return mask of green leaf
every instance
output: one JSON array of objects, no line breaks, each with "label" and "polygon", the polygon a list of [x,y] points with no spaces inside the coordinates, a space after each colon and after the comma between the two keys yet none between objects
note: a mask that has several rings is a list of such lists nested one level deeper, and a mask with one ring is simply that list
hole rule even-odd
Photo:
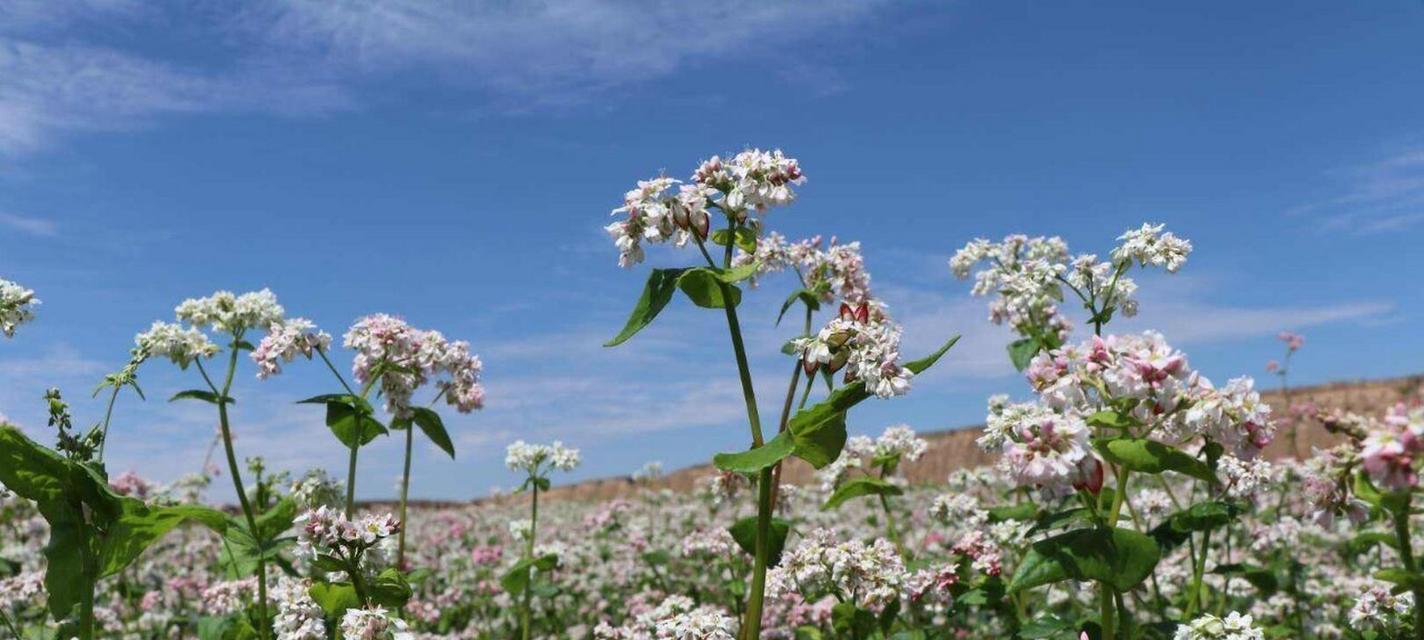
[{"label": "green leaf", "polygon": [[1070,579],[1080,581],[1092,580],[1106,584],[1118,592],[1127,592],[1151,575],[1161,555],[1155,540],[1145,535],[1128,529],[1089,528],[1071,531],[1034,543],[1021,562],[1008,587],[1010,593]]},{"label": "green leaf", "polygon": [[682,290],[694,304],[700,307],[720,309],[729,305],[735,307],[740,303],[741,297],[740,289],[728,283],[722,272],[703,267],[687,270],[677,279],[678,288]]},{"label": "green leaf", "polygon": [[1215,484],[1218,482],[1211,468],[1204,462],[1188,454],[1163,443],[1142,438],[1117,437],[1119,438],[1100,438],[1093,441],[1094,447],[1105,459],[1117,465],[1136,471],[1151,474],[1158,474],[1169,470],[1174,471]]},{"label": "green leaf", "polygon": [[833,607],[831,619],[833,628],[839,636],[855,640],[867,640],[876,631],[877,621],[875,614],[867,610],[858,608],[851,602],[840,602]]},{"label": "green leaf", "polygon": [[823,468],[838,458],[847,439],[846,411],[811,416],[821,419],[808,419],[789,424],[787,431],[791,436],[794,446],[794,455],[804,460],[817,469]]},{"label": "green leaf", "polygon": [[335,620],[343,616],[348,609],[362,609],[364,605],[353,586],[345,583],[333,583],[317,582],[308,589],[308,594],[312,599],[324,612],[328,620]]},{"label": "green leaf", "polygon": [[370,600],[375,604],[389,608],[396,609],[404,607],[413,595],[412,589],[406,578],[395,569],[389,568],[378,574],[368,587]]},{"label": "green leaf", "polygon": [[1044,640],[1060,638],[1076,638],[1077,627],[1072,623],[1061,619],[1051,614],[1046,614],[1026,623],[1019,631],[1017,637],[1023,640]]},{"label": "green leaf", "polygon": [[1222,527],[1230,523],[1242,511],[1236,505],[1221,501],[1207,501],[1195,504],[1189,508],[1171,515],[1168,521],[1172,527],[1178,531],[1187,532],[1207,531]]},{"label": "green leaf", "polygon": [[1077,507],[1049,514],[1045,514],[1039,517],[1032,528],[1026,534],[1031,536],[1039,532],[1054,529],[1068,524],[1091,521],[1091,512],[1085,507]]},{"label": "green leaf", "polygon": [[456,457],[453,443],[443,423],[441,416],[432,409],[421,407],[413,409],[413,421],[429,439],[453,459]]},{"label": "green leaf", "polygon": [[719,453],[714,456],[714,465],[721,470],[747,474],[753,474],[773,465],[792,454],[794,446],[790,432],[783,432],[769,442],[760,447],[741,452],[731,453]]},{"label": "green leaf", "polygon": [[535,558],[525,558],[520,560],[507,571],[501,579],[501,584],[505,591],[512,595],[522,594],[528,588],[533,576],[533,568],[542,571],[548,571],[558,566],[558,557],[552,553]]},{"label": "green leaf", "polygon": [[880,478],[870,477],[859,477],[851,480],[843,484],[835,490],[822,507],[822,511],[836,509],[847,501],[857,497],[874,495],[879,496],[894,496],[903,495],[903,489]]},{"label": "green leaf", "polygon": [[261,541],[272,541],[291,528],[297,516],[298,506],[290,497],[284,497],[275,504],[264,513],[256,517],[257,533],[257,539]]},{"label": "green leaf", "polygon": [[1124,430],[1137,425],[1138,421],[1125,413],[1121,413],[1117,411],[1105,410],[1089,415],[1084,422],[1090,426],[1101,427]]},{"label": "green leaf", "polygon": [[813,311],[819,310],[821,303],[819,295],[814,290],[802,288],[789,295],[784,302],[778,315],[776,324],[779,325],[787,311],[798,301],[802,301],[809,310]]},{"label": "green leaf", "polygon": [[1376,545],[1383,545],[1393,548],[1397,548],[1397,540],[1395,534],[1378,531],[1371,531],[1358,534],[1347,543],[1344,550],[1347,555],[1353,557],[1368,551]]},{"label": "green leaf", "polygon": [[358,412],[352,405],[339,401],[327,402],[326,424],[341,443],[349,448],[359,441],[360,447],[368,444],[378,436],[388,434],[387,428],[366,411]]},{"label": "green leaf", "polygon": [[235,399],[228,397],[224,398],[209,390],[191,389],[179,392],[172,396],[169,401],[172,402],[185,399],[192,399],[201,400],[216,405],[224,402],[228,404],[235,404]]},{"label": "green leaf", "polygon": [[[792,526],[789,521],[773,517],[770,522],[768,567],[775,567],[779,562]],[[755,548],[757,517],[749,516],[738,520],[729,528],[729,532],[742,550],[750,556],[755,556]]]},{"label": "green leaf", "polygon": [[142,552],[177,526],[185,522],[197,522],[221,534],[226,531],[229,517],[218,511],[199,505],[182,505],[150,508],[140,501],[125,499],[122,503],[123,513],[110,528],[101,545],[99,560],[99,578],[117,574],[135,560]]},{"label": "green leaf", "polygon": [[1002,522],[1011,520],[1027,522],[1033,520],[1037,512],[1037,507],[1032,503],[1028,502],[1025,502],[1014,505],[1007,505],[988,509],[989,518],[991,522]]},{"label": "green leaf", "polygon": [[648,325],[670,301],[677,288],[679,278],[687,269],[680,268],[676,269],[656,269],[651,272],[643,291],[621,332],[603,346],[607,347],[615,346],[625,342]]},{"label": "green leaf", "polygon": [[959,340],[961,336],[955,334],[939,348],[928,356],[906,363],[905,368],[918,375],[938,362]]},{"label": "green leaf", "polygon": [[1413,572],[1403,569],[1384,569],[1375,572],[1374,577],[1380,580],[1386,581],[1407,589],[1414,590],[1424,588],[1424,574]]},{"label": "green leaf", "polygon": [[737,227],[734,236],[729,229],[718,229],[711,234],[711,241],[719,246],[726,246],[735,237],[736,246],[749,254],[755,253],[757,244],[757,235],[755,230],[747,227]]},{"label": "green leaf", "polygon": [[1036,338],[1023,338],[1010,343],[1007,348],[1011,361],[1017,370],[1021,371],[1026,368],[1041,349],[1041,344]]}]

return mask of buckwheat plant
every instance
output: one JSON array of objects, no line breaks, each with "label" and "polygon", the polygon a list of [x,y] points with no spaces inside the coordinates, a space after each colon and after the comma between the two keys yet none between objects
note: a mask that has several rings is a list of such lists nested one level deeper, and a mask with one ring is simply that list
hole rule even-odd
[{"label": "buckwheat plant", "polygon": [[817,472],[823,490],[830,491],[830,495],[822,506],[822,510],[834,510],[852,499],[864,496],[876,496],[886,519],[887,534],[900,556],[907,556],[897,524],[896,512],[891,503],[892,497],[903,494],[904,479],[896,475],[902,463],[918,461],[928,449],[928,443],[917,436],[907,424],[888,427],[879,438],[856,436],[849,438],[839,459]]},{"label": "buckwheat plant", "polygon": [[511,522],[511,529],[524,544],[523,556],[505,575],[502,581],[509,595],[520,598],[520,627],[523,639],[528,640],[532,633],[531,602],[536,571],[547,571],[558,565],[558,554],[535,555],[539,512],[539,493],[551,489],[549,474],[553,471],[569,472],[577,468],[581,461],[579,451],[565,446],[557,440],[551,445],[532,445],[520,440],[508,445],[505,465],[512,470],[524,472],[526,476],[517,492],[530,491],[530,519],[526,522]]},{"label": "buckwheat plant", "polygon": [[1304,336],[1287,331],[1282,331],[1276,336],[1283,344],[1285,351],[1281,360],[1271,360],[1266,363],[1266,370],[1279,378],[1281,393],[1288,412],[1286,435],[1291,454],[1298,459],[1303,458],[1298,446],[1298,431],[1300,421],[1296,407],[1292,402],[1289,374],[1292,369],[1292,361],[1295,354],[1303,347],[1305,340]]},{"label": "buckwheat plant", "polygon": [[[415,328],[399,318],[385,314],[375,314],[358,319],[345,334],[342,344],[355,352],[351,375],[361,387],[359,394],[340,372],[328,356],[331,337],[304,320],[292,320],[273,330],[253,351],[252,358],[258,366],[258,378],[267,378],[280,372],[282,363],[293,361],[299,354],[309,359],[317,355],[340,384],[345,393],[323,394],[300,402],[326,405],[326,424],[349,451],[346,487],[346,518],[354,517],[356,476],[360,448],[390,431],[375,416],[368,398],[374,389],[386,398],[385,408],[392,417],[390,428],[405,432],[404,456],[400,492],[399,517],[403,523],[407,515],[415,427],[419,427],[429,440],[454,459],[454,445],[439,413],[432,408],[442,399],[461,413],[470,413],[483,407],[485,390],[480,380],[483,364],[466,341],[451,341],[438,331]],[[436,392],[426,407],[414,405],[415,393],[430,385]],[[404,567],[406,552],[405,532],[401,529],[398,536],[396,564]]]},{"label": "buckwheat plant", "polygon": [[[799,162],[779,151],[748,149],[726,159],[716,156],[702,162],[685,182],[664,175],[638,182],[612,214],[621,218],[605,227],[618,249],[620,266],[628,268],[646,260],[645,244],[672,244],[678,247],[695,246],[704,266],[654,269],[623,330],[604,346],[621,345],[649,324],[680,290],[696,306],[724,311],[752,438],[750,451],[715,455],[714,462],[720,469],[755,477],[757,485],[757,516],[735,524],[731,532],[755,558],[739,637],[750,639],[762,637],[767,568],[790,530],[788,521],[773,521],[777,468],[782,460],[795,454],[820,469],[839,457],[846,438],[845,415],[852,406],[871,396],[885,398],[905,394],[913,376],[933,364],[954,342],[921,361],[901,364],[899,354],[900,327],[892,322],[883,304],[870,298],[858,244],[832,244],[826,249],[818,238],[792,244],[765,228],[770,212],[793,203],[805,178]],[[807,308],[803,334],[790,341],[783,352],[796,358],[775,437],[768,438],[764,432],[737,309],[743,293],[737,284],[783,270],[795,271],[801,286],[788,297],[781,314],[799,301]],[[805,407],[810,380],[816,373],[828,380],[844,369],[843,384],[815,406]],[[840,297],[840,313],[818,332],[812,334],[812,313]],[[802,371],[809,379],[799,411],[791,412]]]},{"label": "buckwheat plant", "polygon": [[[1414,551],[1413,518],[1418,513],[1414,498],[1420,490],[1419,469],[1424,458],[1424,406],[1399,403],[1389,409],[1379,418],[1335,411],[1320,417],[1326,428],[1348,438],[1348,444],[1331,451],[1323,473],[1311,477],[1307,487],[1319,510],[1327,514],[1345,513],[1362,522],[1382,522],[1388,530],[1362,532],[1356,537],[1367,547],[1379,544],[1392,548],[1397,565],[1376,571],[1374,578],[1393,585],[1394,593],[1407,592],[1413,595],[1405,613],[1412,613],[1412,629],[1407,637],[1424,639],[1424,607],[1414,606],[1424,601],[1424,569]],[[1360,600],[1371,597],[1368,591]]]},{"label": "buckwheat plant", "polygon": [[[100,456],[109,418],[81,433],[75,429],[69,407],[56,387],[44,393],[49,415],[48,425],[56,431],[56,446],[52,450],[38,444],[0,417],[0,496],[0,516],[7,518],[26,512],[36,514],[29,531],[13,531],[18,541],[48,536],[43,549],[43,598],[34,587],[41,562],[13,567],[27,572],[0,584],[0,621],[14,637],[35,637],[40,632],[32,627],[21,632],[11,613],[27,614],[18,604],[28,594],[30,603],[47,611],[58,624],[57,637],[91,640],[103,625],[100,608],[95,605],[98,581],[125,571],[144,551],[183,522],[197,521],[220,532],[227,528],[227,516],[206,507],[154,500],[149,501],[152,486],[127,473],[110,482]],[[12,569],[9,560],[0,557],[7,573]]]},{"label": "buckwheat plant", "polygon": [[0,278],[0,333],[4,334],[6,338],[12,338],[18,327],[33,320],[34,316],[34,308],[40,304],[33,290],[28,289],[14,282]]},{"label": "buckwheat plant", "polygon": [[[1194,558],[1182,616],[1188,620],[1205,606],[1205,572],[1213,531],[1227,525],[1244,508],[1240,502],[1260,481],[1252,463],[1275,434],[1269,407],[1262,402],[1250,378],[1238,378],[1219,388],[1191,368],[1185,354],[1171,347],[1160,334],[1102,335],[1115,314],[1134,315],[1136,284],[1127,274],[1133,266],[1157,266],[1176,273],[1191,250],[1191,244],[1154,224],[1123,233],[1106,263],[1089,254],[1072,257],[1062,239],[1010,236],[1000,245],[977,239],[960,251],[950,263],[955,276],[966,277],[981,260],[989,265],[976,275],[975,294],[998,294],[991,304],[991,321],[1012,325],[1021,337],[1008,348],[1015,365],[1023,371],[1038,399],[1021,405],[993,399],[979,446],[1001,454],[1000,469],[1020,487],[1035,490],[1045,500],[1035,532],[1069,530],[1036,540],[1019,561],[1006,591],[1017,599],[1023,591],[1070,579],[1097,582],[1099,595],[1098,625],[1103,639],[1134,637],[1136,619],[1123,599],[1155,571],[1164,552],[1190,541]],[[1135,515],[1132,528],[1120,528],[1134,473],[1154,479],[1169,495],[1172,491],[1162,474],[1169,472],[1196,480],[1189,503],[1169,519],[1169,525],[1148,535]],[[1057,309],[1067,290],[1077,297],[1089,314],[1094,336],[1077,344],[1068,343],[1070,321]],[[1181,604],[1165,600],[1155,580],[1157,608]],[[1116,481],[1105,487],[1105,475]]]}]

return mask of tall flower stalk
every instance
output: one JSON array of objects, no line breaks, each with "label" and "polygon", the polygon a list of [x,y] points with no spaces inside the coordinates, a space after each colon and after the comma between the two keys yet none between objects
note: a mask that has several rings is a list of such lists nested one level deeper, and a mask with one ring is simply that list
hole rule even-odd
[{"label": "tall flower stalk", "polygon": [[525,478],[517,491],[530,491],[530,519],[525,522],[511,522],[511,529],[516,538],[522,538],[523,548],[521,558],[505,575],[502,581],[509,594],[519,599],[519,626],[523,640],[530,640],[532,631],[532,600],[535,571],[547,571],[557,565],[558,557],[551,554],[536,557],[540,492],[547,492],[552,485],[548,475],[554,471],[572,471],[580,464],[579,450],[566,447],[556,440],[552,445],[531,445],[519,440],[507,447],[506,465],[512,470],[525,472]]},{"label": "tall flower stalk", "polygon": [[[613,214],[623,218],[605,227],[619,251],[619,264],[627,268],[645,260],[644,243],[672,243],[678,246],[695,245],[706,266],[652,270],[642,295],[623,330],[604,346],[620,345],[650,323],[680,289],[697,307],[723,309],[747,418],[752,449],[744,452],[719,454],[713,460],[720,469],[753,477],[757,486],[757,515],[731,527],[737,542],[754,557],[740,636],[748,640],[761,637],[768,566],[781,549],[773,549],[773,538],[784,541],[790,525],[773,519],[778,464],[792,454],[820,468],[836,460],[845,441],[845,413],[867,396],[889,397],[905,393],[914,374],[933,364],[952,342],[930,357],[904,366],[899,361],[899,327],[889,322],[882,305],[858,298],[866,294],[855,286],[861,274],[843,273],[824,287],[803,290],[808,309],[806,331],[785,350],[798,359],[775,437],[765,437],[737,308],[743,294],[737,284],[769,271],[804,266],[777,234],[762,234],[768,210],[793,203],[797,194],[791,188],[805,181],[799,163],[778,151],[746,150],[725,161],[717,155],[701,163],[685,185],[665,175],[639,182]],[[824,402],[790,415],[790,401],[803,367],[808,378],[819,372],[830,382],[832,374],[845,370],[845,384]],[[825,297],[843,297],[842,314],[818,334],[810,335],[810,314]],[[726,226],[713,230],[713,217],[723,220]],[[802,285],[813,284],[803,271]],[[721,246],[720,257],[708,245]],[[803,296],[798,291],[786,306]],[[853,263],[859,267],[857,244]]]}]

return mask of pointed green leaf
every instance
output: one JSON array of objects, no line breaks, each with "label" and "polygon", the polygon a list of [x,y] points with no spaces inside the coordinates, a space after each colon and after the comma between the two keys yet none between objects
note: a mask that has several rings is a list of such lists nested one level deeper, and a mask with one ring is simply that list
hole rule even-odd
[{"label": "pointed green leaf", "polygon": [[1119,592],[1127,592],[1147,578],[1153,571],[1160,557],[1159,548],[1153,539],[1141,533],[1121,528],[1108,529],[1091,528],[1071,531],[1034,543],[1021,562],[1008,587],[1010,593],[1070,579],[1080,581],[1092,580],[1106,584]]},{"label": "pointed green leaf", "polygon": [[877,496],[894,496],[903,495],[903,489],[880,478],[870,477],[859,477],[844,483],[835,490],[822,507],[823,511],[836,509],[847,501],[857,497],[876,495]]},{"label": "pointed green leaf", "polygon": [[[754,515],[737,520],[728,530],[742,550],[750,556],[755,556],[755,548],[757,519]],[[773,567],[778,564],[791,528],[791,523],[786,520],[773,517],[770,522],[770,528],[768,566]]]},{"label": "pointed green leaf", "polygon": [[754,448],[747,451],[731,453],[719,453],[714,456],[714,465],[720,470],[746,474],[753,474],[773,465],[792,454],[794,444],[788,432],[783,432],[769,442],[760,447]]},{"label": "pointed green leaf", "polygon": [[607,347],[615,346],[625,342],[649,324],[671,300],[677,288],[679,278],[687,269],[680,268],[676,269],[656,269],[651,272],[641,295],[621,332],[603,346]]}]

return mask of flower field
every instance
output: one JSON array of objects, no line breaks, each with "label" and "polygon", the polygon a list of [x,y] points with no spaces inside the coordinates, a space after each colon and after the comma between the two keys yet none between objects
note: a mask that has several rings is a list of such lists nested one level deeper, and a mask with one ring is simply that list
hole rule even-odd
[{"label": "flower field", "polygon": [[[905,478],[930,445],[909,426],[893,426],[874,437],[848,435],[857,406],[920,392],[915,380],[956,355],[957,335],[934,336],[939,350],[901,354],[902,326],[875,290],[858,242],[783,237],[775,224],[806,186],[801,162],[779,151],[747,150],[698,162],[682,180],[664,174],[634,183],[606,225],[618,266],[645,279],[626,322],[604,346],[624,349],[675,300],[725,320],[726,335],[696,336],[724,346],[745,407],[747,450],[705,453],[713,467],[690,493],[663,490],[659,465],[644,467],[620,496],[603,502],[549,498],[582,455],[561,443],[507,442],[506,466],[522,481],[515,494],[449,508],[412,508],[411,451],[417,439],[456,453],[442,415],[477,412],[485,405],[484,366],[473,345],[383,312],[356,319],[338,339],[288,310],[270,290],[187,299],[135,337],[131,359],[97,383],[107,409],[91,429],[78,427],[63,389],[49,391],[47,436],[0,426],[0,636],[19,638],[381,639],[388,638],[748,639],[1091,639],[1424,638],[1424,572],[1416,555],[1418,464],[1424,418],[1417,391],[1353,413],[1292,397],[1289,373],[1305,338],[1286,331],[1260,385],[1249,376],[1210,381],[1161,332],[1115,332],[1115,321],[1138,313],[1138,274],[1187,270],[1195,246],[1156,223],[1104,234],[1102,246],[1081,250],[1056,237],[963,238],[942,276],[946,287],[963,287],[986,301],[988,320],[1014,332],[1002,356],[1023,373],[1016,385],[986,399],[985,425],[973,444],[995,462],[925,482]],[[117,397],[142,393],[142,373],[152,367],[176,367],[194,385],[171,400],[202,405],[216,421],[219,465],[164,486],[105,467],[104,456]],[[242,426],[228,414],[236,375],[281,385],[284,369],[301,366],[330,372],[330,392],[304,400],[301,409],[321,413],[347,463],[345,470],[273,469],[240,453]],[[388,508],[363,508],[355,486],[364,446],[384,436],[405,442],[400,500]],[[787,340],[779,353],[747,353],[738,306],[745,295],[784,299],[777,321]],[[41,317],[36,292],[0,279],[0,329],[13,341]],[[785,396],[757,398],[750,361],[780,360]],[[641,268],[656,245],[662,246],[674,266]],[[788,482],[791,465],[815,469],[813,483]],[[1281,389],[1269,405],[1258,387]]]}]

